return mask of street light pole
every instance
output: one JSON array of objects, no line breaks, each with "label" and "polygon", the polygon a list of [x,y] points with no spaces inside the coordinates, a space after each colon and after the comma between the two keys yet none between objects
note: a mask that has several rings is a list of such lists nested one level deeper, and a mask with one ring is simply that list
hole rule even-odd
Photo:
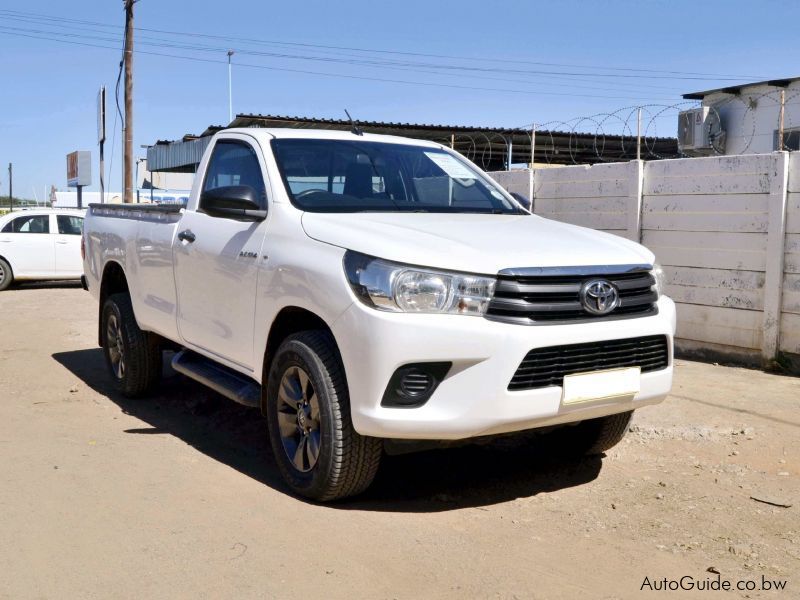
[{"label": "street light pole", "polygon": [[233,121],[232,98],[232,67],[231,58],[234,53],[233,49],[227,51],[228,61],[228,71],[229,105],[229,123]]}]

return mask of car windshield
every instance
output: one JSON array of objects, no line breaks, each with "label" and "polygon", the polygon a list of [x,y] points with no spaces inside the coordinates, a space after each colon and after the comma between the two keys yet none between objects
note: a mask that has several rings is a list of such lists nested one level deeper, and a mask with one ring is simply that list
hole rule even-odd
[{"label": "car windshield", "polygon": [[492,181],[456,155],[439,148],[367,141],[304,139],[277,139],[270,142],[290,200],[300,209],[313,212],[427,212],[505,214],[527,214],[504,194]]}]

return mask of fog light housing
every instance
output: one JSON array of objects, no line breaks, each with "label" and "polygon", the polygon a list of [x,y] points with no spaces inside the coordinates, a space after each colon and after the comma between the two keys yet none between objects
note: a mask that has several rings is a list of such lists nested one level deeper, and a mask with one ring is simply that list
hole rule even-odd
[{"label": "fog light housing", "polygon": [[427,362],[425,363],[412,363],[399,367],[394,373],[390,379],[381,402],[381,406],[392,408],[416,408],[424,405],[447,374],[452,364],[451,362]]}]

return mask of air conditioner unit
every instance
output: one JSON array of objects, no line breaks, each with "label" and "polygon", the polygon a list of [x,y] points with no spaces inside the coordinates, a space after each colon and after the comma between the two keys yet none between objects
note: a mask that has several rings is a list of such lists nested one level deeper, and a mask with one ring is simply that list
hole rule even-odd
[{"label": "air conditioner unit", "polygon": [[701,156],[703,155],[724,154],[726,133],[722,128],[719,113],[706,105],[698,108],[679,112],[678,124],[678,142],[679,150],[684,154]]}]

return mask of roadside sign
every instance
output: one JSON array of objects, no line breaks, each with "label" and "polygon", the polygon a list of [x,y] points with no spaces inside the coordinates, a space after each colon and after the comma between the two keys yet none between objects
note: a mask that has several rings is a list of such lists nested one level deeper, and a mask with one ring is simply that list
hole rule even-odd
[{"label": "roadside sign", "polygon": [[67,155],[67,185],[70,187],[79,187],[91,185],[91,152],[87,151],[75,151]]},{"label": "roadside sign", "polygon": [[106,112],[105,108],[106,104],[106,89],[104,85],[98,90],[97,101],[97,128],[98,144],[102,144],[106,138]]}]

